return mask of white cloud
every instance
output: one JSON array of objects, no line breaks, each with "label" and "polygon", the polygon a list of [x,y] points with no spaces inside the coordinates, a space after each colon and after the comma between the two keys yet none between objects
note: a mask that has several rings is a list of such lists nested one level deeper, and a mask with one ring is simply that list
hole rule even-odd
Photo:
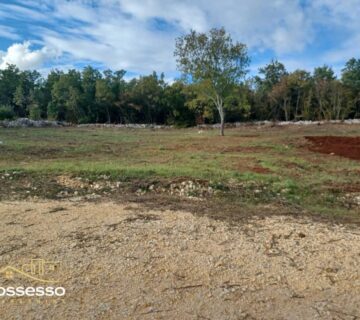
[{"label": "white cloud", "polygon": [[341,0],[313,0],[308,11],[313,13],[319,21],[328,26],[332,26],[334,30],[340,31],[343,35],[342,40],[337,43],[336,47],[328,50],[323,56],[328,63],[335,63],[343,62],[353,57],[360,57],[360,51],[359,47],[360,39],[360,0],[349,0],[345,1]]},{"label": "white cloud", "polygon": [[48,59],[55,58],[57,54],[54,50],[50,50],[46,47],[36,50],[31,50],[30,45],[31,47],[31,42],[25,42],[23,43],[16,43],[9,47],[6,52],[0,50],[0,69],[6,68],[8,64],[15,64],[20,70],[34,69],[38,68],[44,64]]},{"label": "white cloud", "polygon": [[358,44],[360,44],[360,33],[354,35],[347,40],[341,44],[340,43],[339,47],[329,51],[324,54],[324,59],[330,63],[335,63],[340,62],[345,60],[346,61],[352,58],[359,58],[360,56],[360,48]]},{"label": "white cloud", "polygon": [[325,22],[325,21],[330,24],[336,23],[340,26],[345,27],[352,29],[359,25],[360,4],[359,0],[345,0],[347,1],[339,0],[313,0],[309,2],[309,7],[308,14],[314,13],[312,14],[317,17],[318,21]]},{"label": "white cloud", "polygon": [[[46,45],[70,54],[77,60],[90,60],[102,63],[108,67],[142,73],[156,70],[168,72],[175,70],[175,62],[173,56],[175,38],[191,29],[199,31],[205,31],[212,27],[224,26],[236,39],[249,45],[250,49],[257,49],[261,50],[272,49],[278,54],[301,51],[313,39],[309,37],[311,26],[300,7],[298,0],[249,0],[240,2],[236,0],[199,0],[195,1],[187,0],[180,1],[174,0],[102,0],[96,1],[97,6],[91,6],[89,1],[80,0],[68,1],[53,1],[52,17],[63,21],[61,30],[42,30],[41,37]],[[82,22],[75,28],[69,29],[66,25],[70,21]],[[161,29],[156,24],[160,22],[166,25],[166,29]]]},{"label": "white cloud", "polygon": [[7,26],[0,25],[0,37],[9,39],[14,40],[19,40],[20,38],[20,37],[17,33],[15,29]]},{"label": "white cloud", "polygon": [[50,19],[46,15],[38,11],[40,4],[33,9],[24,6],[8,3],[0,3],[0,17],[2,17],[9,18],[7,17],[22,19],[35,20],[39,20],[44,19],[42,20]]},{"label": "white cloud", "polygon": [[307,36],[311,33],[311,26],[301,8],[298,0],[276,0],[272,1],[264,0],[255,0],[239,1],[235,0],[213,1],[209,5],[208,1],[201,0],[202,9],[207,10],[211,24],[216,26],[223,25],[229,31],[239,40],[245,42],[251,48],[266,50],[267,49],[272,49],[278,54],[301,51],[311,41],[311,37]]},{"label": "white cloud", "polygon": [[[154,70],[168,72],[175,71],[175,63],[173,55],[175,38],[191,29],[205,31],[212,27],[224,26],[236,40],[246,43],[253,53],[271,51],[276,58],[290,60],[300,56],[302,61],[316,62],[303,53],[317,40],[319,26],[324,26],[330,30],[335,27],[344,32],[344,39],[333,49],[323,53],[322,57],[327,57],[335,63],[348,53],[356,54],[355,43],[360,38],[360,0],[240,0],[70,0],[17,0],[18,5],[0,4],[0,16],[12,15],[16,19],[31,22],[31,36],[41,42],[45,51],[55,50],[71,57],[63,64],[72,64],[85,61],[95,62],[114,69],[124,69],[137,73],[148,73]],[[49,56],[42,51],[37,50],[35,56]]]},{"label": "white cloud", "polygon": [[195,1],[175,1],[141,0],[120,0],[119,3],[123,11],[132,15],[138,19],[144,21],[147,19],[156,18],[156,17],[161,18],[180,27],[185,30],[193,29],[201,31],[205,31],[209,27],[206,15],[206,13],[201,6]]}]

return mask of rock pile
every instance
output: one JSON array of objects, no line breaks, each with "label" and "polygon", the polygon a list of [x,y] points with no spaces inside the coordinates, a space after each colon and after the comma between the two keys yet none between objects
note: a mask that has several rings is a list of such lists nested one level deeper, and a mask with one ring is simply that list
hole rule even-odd
[{"label": "rock pile", "polygon": [[145,194],[149,192],[162,193],[166,193],[177,196],[189,198],[204,198],[213,195],[216,191],[210,186],[208,182],[202,181],[198,181],[186,180],[188,181],[173,182],[168,185],[161,185],[163,184],[158,185],[152,184],[144,188],[140,188],[135,192],[139,195]]},{"label": "rock pile", "polygon": [[[198,180],[184,180],[182,181],[172,181],[167,183],[163,182],[144,183],[142,186],[138,186],[135,192],[138,196],[150,193],[160,193],[189,198],[205,198],[211,196],[217,192],[216,188],[213,188],[208,181]],[[121,188],[126,188],[126,184],[120,181],[112,181],[109,176],[104,175],[99,177],[100,179],[95,182],[79,177],[74,178],[66,176],[61,176],[57,177],[57,183],[62,186],[74,190],[83,190],[85,193],[92,192],[104,194],[110,194]],[[57,196],[61,198],[65,198],[71,195],[71,191],[62,191]],[[75,191],[75,195],[79,195],[77,191]]]},{"label": "rock pile", "polygon": [[80,124],[76,126],[79,128],[120,128],[139,129],[170,129],[174,127],[172,126],[161,125],[151,124],[112,124],[104,123],[106,124],[97,123],[95,124]]},{"label": "rock pile", "polygon": [[[299,126],[333,124],[360,124],[360,119],[350,119],[346,120],[318,121],[298,121],[294,122],[290,121],[282,121],[277,122],[267,121],[242,122],[230,123],[226,123],[226,128],[237,128],[245,126],[285,126],[292,125]],[[26,118],[21,118],[11,121],[8,120],[0,121],[0,127],[8,128],[25,127],[54,127],[69,126],[74,125],[69,123],[57,121],[39,120],[33,120]],[[75,126],[79,128],[117,128],[140,129],[170,129],[174,127],[172,126],[151,124],[119,124],[97,123],[91,123],[87,124],[80,124]],[[196,127],[200,129],[219,129],[221,124],[201,124]]]},{"label": "rock pile", "polygon": [[28,127],[35,127],[39,128],[44,127],[54,127],[69,126],[69,124],[64,122],[55,121],[39,120],[33,120],[26,118],[18,118],[18,119],[11,121],[8,120],[0,121],[0,127],[7,128]]},{"label": "rock pile", "polygon": [[[292,125],[297,126],[318,125],[333,124],[349,124],[347,125],[356,124],[360,124],[360,119],[349,119],[347,120],[342,120],[320,121],[279,121],[275,122],[271,121],[262,121],[246,122],[226,123],[225,126],[227,128],[237,128],[245,126],[288,126]],[[203,124],[196,126],[200,129],[219,129],[221,124]]]},{"label": "rock pile", "polygon": [[349,193],[345,195],[342,199],[345,206],[349,208],[358,207],[360,207],[360,192],[356,192],[358,193]]}]

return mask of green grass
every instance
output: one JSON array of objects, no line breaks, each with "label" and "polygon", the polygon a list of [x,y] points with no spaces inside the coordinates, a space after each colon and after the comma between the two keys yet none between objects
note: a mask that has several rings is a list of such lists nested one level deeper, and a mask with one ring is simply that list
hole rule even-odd
[{"label": "green grass", "polygon": [[[61,174],[88,176],[93,178],[105,174],[117,180],[188,177],[194,179],[205,179],[221,186],[243,183],[250,189],[265,187],[259,196],[254,196],[254,200],[271,201],[279,195],[290,204],[300,205],[309,210],[347,212],[341,202],[336,200],[343,194],[336,192],[337,186],[359,185],[359,162],[339,157],[313,153],[307,150],[303,137],[310,135],[343,135],[360,136],[360,126],[310,126],[301,128],[263,128],[249,127],[238,129],[227,130],[227,136],[219,138],[217,131],[210,130],[200,134],[194,129],[153,130],[143,129],[134,130],[126,129],[53,128],[45,129],[0,129],[0,171],[19,171],[30,174],[56,175]],[[245,201],[253,201],[250,195]]]}]

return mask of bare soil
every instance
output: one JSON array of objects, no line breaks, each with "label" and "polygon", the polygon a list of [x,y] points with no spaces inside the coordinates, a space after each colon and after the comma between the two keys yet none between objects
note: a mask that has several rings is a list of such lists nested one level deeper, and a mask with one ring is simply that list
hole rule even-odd
[{"label": "bare soil", "polygon": [[325,154],[336,155],[356,160],[360,160],[360,137],[350,137],[328,136],[308,136],[305,138],[313,144],[309,148],[311,151],[323,153]]},{"label": "bare soil", "polygon": [[[360,231],[350,225],[332,224],[313,220],[309,217],[296,217],[265,214],[278,210],[269,206],[262,207],[263,216],[254,216],[235,223],[213,219],[208,216],[195,215],[186,211],[175,211],[144,208],[138,204],[119,204],[112,202],[88,202],[72,200],[59,201],[4,201],[0,203],[0,214],[2,221],[0,228],[0,267],[8,265],[16,266],[31,258],[42,258],[62,263],[56,274],[59,284],[67,289],[65,298],[50,299],[20,298],[1,298],[0,319],[285,319],[360,319]],[[0,287],[24,285],[25,279],[19,278],[8,280],[0,276]]]}]

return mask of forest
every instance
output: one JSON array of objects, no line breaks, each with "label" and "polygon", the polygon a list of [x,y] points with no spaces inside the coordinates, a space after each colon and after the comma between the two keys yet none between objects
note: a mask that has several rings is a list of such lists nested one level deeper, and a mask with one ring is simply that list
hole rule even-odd
[{"label": "forest", "polygon": [[[212,101],[199,94],[192,84],[179,79],[167,84],[164,74],[154,73],[127,80],[125,70],[114,71],[110,70],[100,71],[88,65],[82,71],[76,70],[61,71],[53,69],[45,78],[37,71],[22,71],[14,65],[8,65],[6,69],[0,70],[0,120],[28,117],[35,120],[40,119],[63,121],[74,123],[151,123],[172,125],[183,127],[206,123],[218,123],[219,116]],[[248,76],[234,88],[224,101],[224,108],[227,122],[266,120],[281,121],[316,120],[339,120],[360,117],[360,59],[353,58],[346,63],[339,78],[331,67],[325,65],[314,69],[312,73],[304,70],[289,72],[281,62],[274,60],[258,70],[257,76]]]}]

